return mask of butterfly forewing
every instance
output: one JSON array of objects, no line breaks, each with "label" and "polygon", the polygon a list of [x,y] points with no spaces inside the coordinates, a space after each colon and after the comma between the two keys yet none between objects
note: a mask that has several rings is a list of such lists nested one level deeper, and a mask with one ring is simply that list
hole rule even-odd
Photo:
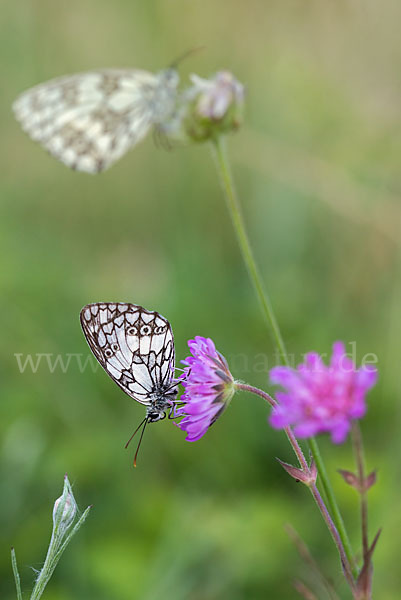
[{"label": "butterfly forewing", "polygon": [[37,141],[58,159],[71,168],[91,173],[99,172],[109,167],[129,149],[142,139],[155,121],[155,99],[160,81],[159,76],[143,70],[107,69],[58,78],[37,86],[21,94],[13,104],[13,110],[18,121],[33,140]]},{"label": "butterfly forewing", "polygon": [[83,332],[93,353],[101,365],[115,382],[131,397],[144,405],[151,406],[154,399],[160,391],[165,390],[173,380],[175,363],[173,334],[169,322],[157,312],[149,311],[140,306],[127,303],[96,303],[87,305],[81,310],[80,317]]}]

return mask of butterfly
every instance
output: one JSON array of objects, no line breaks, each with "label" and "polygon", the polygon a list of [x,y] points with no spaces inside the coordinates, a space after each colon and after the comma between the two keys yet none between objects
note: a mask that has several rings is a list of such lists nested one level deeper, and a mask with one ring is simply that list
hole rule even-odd
[{"label": "butterfly", "polygon": [[[102,367],[121,389],[132,398],[146,407],[146,416],[132,436],[126,446],[141,426],[144,424],[138,448],[146,425],[164,419],[168,410],[170,417],[173,412],[178,392],[177,381],[174,377],[175,367],[175,354],[173,333],[169,322],[157,312],[148,310],[138,305],[121,302],[117,303],[95,303],[84,306],[80,313],[80,320],[83,332],[91,350]],[[136,464],[137,449],[134,462]]]},{"label": "butterfly", "polygon": [[90,173],[97,173],[108,168],[147,134],[154,125],[161,130],[173,122],[176,115],[179,77],[176,69],[172,67],[155,74],[144,70],[132,69],[105,69],[56,78],[25,91],[13,103],[14,116],[33,140],[38,142],[56,158],[72,169]]}]

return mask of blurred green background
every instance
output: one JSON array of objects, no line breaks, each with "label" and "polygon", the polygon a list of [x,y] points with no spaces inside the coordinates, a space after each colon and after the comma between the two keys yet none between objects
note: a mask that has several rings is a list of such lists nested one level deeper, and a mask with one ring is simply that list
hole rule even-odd
[{"label": "blurred green background", "polygon": [[[274,352],[240,256],[207,145],[179,147],[170,152],[156,149],[150,137],[104,174],[94,176],[71,172],[29,140],[14,120],[9,106],[20,91],[53,77],[100,67],[138,67],[158,71],[187,49],[204,44],[205,50],[190,57],[179,69],[185,83],[191,71],[205,77],[227,67],[247,86],[246,116],[243,128],[228,141],[246,223],[289,350],[298,361],[307,350],[329,352],[333,340],[355,341],[359,362],[367,351],[377,354],[381,380],[369,397],[369,412],[363,423],[369,468],[379,468],[379,484],[369,493],[371,534],[383,527],[375,558],[375,595],[382,600],[400,599],[400,398],[399,391],[400,287],[397,272],[399,250],[401,48],[399,37],[401,6],[397,0],[336,2],[306,1],[124,0],[3,1],[1,15],[1,212],[0,223],[2,324],[1,333],[2,397],[1,406],[1,598],[15,598],[8,549],[16,546],[24,591],[32,588],[33,572],[43,561],[49,537],[51,509],[67,471],[81,509],[95,505],[86,525],[68,548],[45,594],[47,600],[145,600],[290,599],[298,597],[291,580],[297,576],[314,585],[283,526],[291,521],[346,599],[336,552],[306,489],[292,482],[274,459],[294,460],[283,434],[268,428],[266,407],[254,397],[239,394],[226,414],[199,443],[185,443],[183,434],[168,421],[148,429],[136,471],[132,467],[133,448],[122,448],[145,411],[123,394],[101,369],[81,372],[74,357],[65,373],[58,367],[51,373],[44,360],[36,371],[19,372],[15,354],[90,355],[77,318],[82,305],[103,299],[135,302],[168,316],[175,333],[178,360],[187,356],[186,341],[195,334],[210,336],[232,363],[235,377],[267,388],[267,369],[274,364]],[[357,496],[341,482],[336,468],[353,468],[350,444],[334,448],[324,435],[320,444],[356,550],[359,546]]]}]

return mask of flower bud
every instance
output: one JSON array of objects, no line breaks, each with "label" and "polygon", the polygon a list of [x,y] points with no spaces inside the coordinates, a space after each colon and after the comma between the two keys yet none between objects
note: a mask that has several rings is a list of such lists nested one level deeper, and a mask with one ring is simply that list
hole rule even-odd
[{"label": "flower bud", "polygon": [[191,75],[192,86],[186,93],[187,105],[183,120],[183,127],[187,136],[194,141],[199,142],[211,139],[221,134],[236,130],[241,125],[244,96],[244,86],[228,71],[220,71],[210,79],[203,79],[196,75]]},{"label": "flower bud", "polygon": [[69,528],[75,518],[77,511],[77,506],[67,475],[65,475],[63,494],[55,501],[53,511],[53,522],[55,527],[58,525],[63,532]]}]

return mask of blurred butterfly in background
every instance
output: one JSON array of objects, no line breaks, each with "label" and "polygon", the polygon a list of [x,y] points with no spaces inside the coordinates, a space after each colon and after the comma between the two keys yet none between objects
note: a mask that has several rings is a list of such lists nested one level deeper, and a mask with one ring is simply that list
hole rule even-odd
[{"label": "blurred butterfly in background", "polygon": [[39,85],[22,93],[13,104],[14,115],[23,128],[33,140],[38,142],[56,158],[72,169],[92,173],[103,171],[109,167],[146,135],[153,126],[160,127],[174,119],[177,104],[179,76],[175,68],[171,67],[156,74],[144,70],[118,69],[105,69],[57,78]]},{"label": "blurred butterfly in background", "polygon": [[126,447],[142,425],[143,427],[134,461],[134,466],[143,434],[147,424],[164,419],[168,410],[171,417],[178,392],[177,381],[174,377],[175,367],[175,354],[173,333],[169,322],[157,312],[149,311],[138,305],[127,303],[93,303],[83,307],[80,314],[80,321],[86,339],[95,357],[108,374],[126,394],[146,407],[146,416],[127,443]]}]

